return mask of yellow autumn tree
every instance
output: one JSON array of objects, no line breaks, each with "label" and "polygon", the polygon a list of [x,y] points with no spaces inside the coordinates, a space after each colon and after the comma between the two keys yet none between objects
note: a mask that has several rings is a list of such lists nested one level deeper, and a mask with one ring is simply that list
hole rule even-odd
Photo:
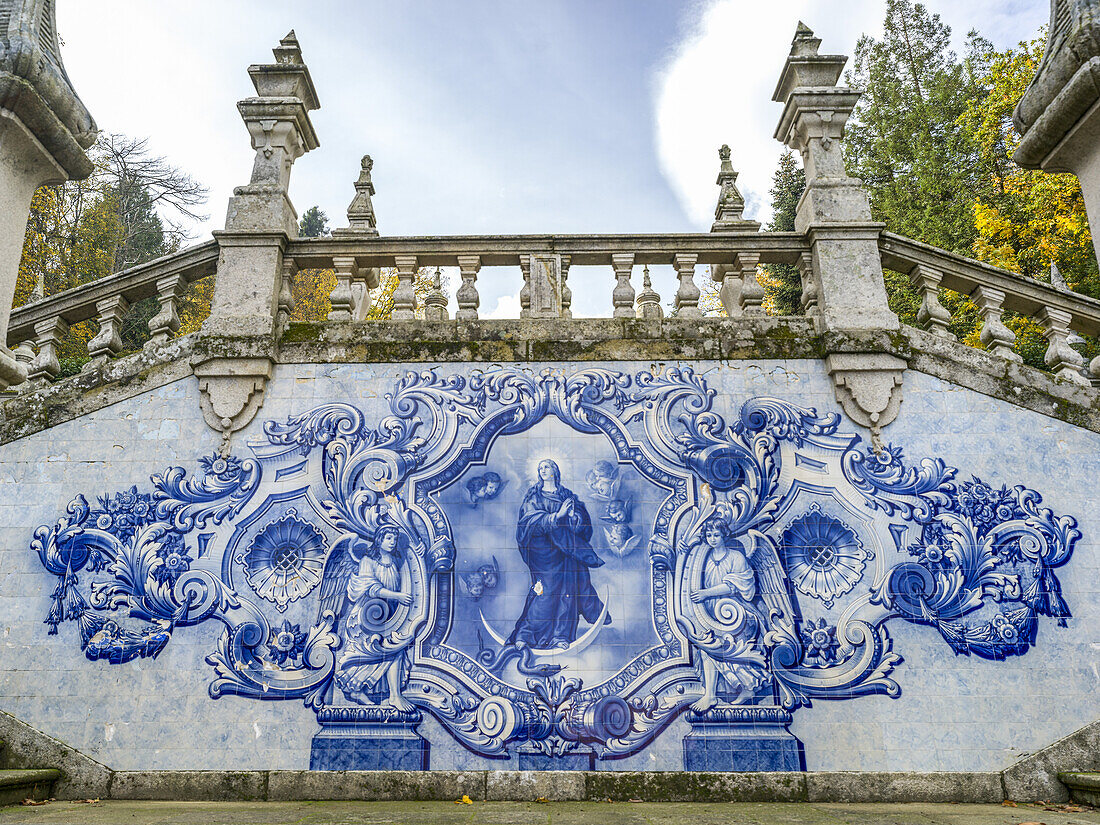
[{"label": "yellow autumn tree", "polygon": [[[1010,159],[1020,141],[1011,120],[1012,110],[1035,74],[1041,61],[1045,37],[1041,36],[1009,50],[990,53],[983,83],[988,93],[972,104],[960,122],[979,148],[991,185],[974,200],[973,209],[977,234],[973,247],[974,257],[992,264],[1037,279],[1048,279],[1052,261],[1058,266],[1070,288],[1100,298],[1100,278],[1079,182],[1076,176],[1021,169]],[[1046,344],[1040,326],[1028,317],[1009,314],[1004,321],[1018,336],[1016,347],[1027,363],[1042,368]],[[965,341],[977,345],[979,329],[976,325]],[[1095,344],[1090,343],[1091,355],[1096,353]]]}]

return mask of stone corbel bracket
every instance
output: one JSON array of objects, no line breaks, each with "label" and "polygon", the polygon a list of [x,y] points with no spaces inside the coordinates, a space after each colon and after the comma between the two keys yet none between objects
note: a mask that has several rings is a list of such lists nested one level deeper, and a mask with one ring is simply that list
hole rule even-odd
[{"label": "stone corbel bracket", "polygon": [[227,438],[232,433],[238,431],[251,422],[262,405],[267,381],[272,377],[273,365],[269,359],[251,358],[247,359],[216,359],[194,366],[201,394],[200,403],[204,417],[210,427],[220,432]]},{"label": "stone corbel bracket", "polygon": [[907,363],[898,357],[884,353],[835,353],[826,356],[826,368],[833,381],[837,400],[852,421],[871,430],[872,442],[876,452],[882,449],[881,430],[897,418],[903,398],[902,392],[903,378]]},{"label": "stone corbel bracket", "polygon": [[231,434],[242,429],[251,422],[262,405],[267,382],[271,379],[273,371],[273,361],[266,357],[249,357],[245,358],[216,358],[194,362],[193,367],[200,389],[200,406],[207,424],[223,435],[223,447],[227,447]]}]

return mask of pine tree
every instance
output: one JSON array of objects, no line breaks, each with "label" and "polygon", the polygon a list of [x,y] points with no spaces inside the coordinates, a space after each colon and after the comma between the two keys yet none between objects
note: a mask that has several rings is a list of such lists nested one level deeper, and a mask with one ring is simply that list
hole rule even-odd
[{"label": "pine tree", "polygon": [[846,132],[845,146],[850,174],[862,179],[870,195],[875,218],[886,223],[888,229],[955,252],[969,253],[976,235],[970,197],[984,184],[978,147],[957,122],[983,91],[973,73],[991,47],[973,32],[969,40],[970,60],[962,61],[950,49],[951,29],[921,4],[906,0],[888,0],[882,41],[864,35],[858,42],[848,83],[867,89]]},{"label": "pine tree", "polygon": [[317,238],[329,235],[328,218],[325,212],[315,205],[306,210],[299,222],[299,236],[303,238]]},{"label": "pine tree", "polygon": [[[786,151],[781,157],[773,178],[773,183],[770,193],[772,200],[772,218],[767,230],[781,232],[791,232],[795,230],[795,219],[798,202],[805,188],[805,174],[792,152]],[[769,312],[779,315],[802,315],[801,298],[802,291],[801,276],[797,266],[792,264],[767,264],[760,281],[765,291],[765,306]]]}]

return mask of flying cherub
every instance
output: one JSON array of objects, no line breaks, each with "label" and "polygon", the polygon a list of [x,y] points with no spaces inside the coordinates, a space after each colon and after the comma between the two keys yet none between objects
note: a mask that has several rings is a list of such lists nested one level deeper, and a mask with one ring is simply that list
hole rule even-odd
[{"label": "flying cherub", "polygon": [[488,472],[483,475],[472,477],[466,483],[466,488],[469,499],[470,506],[476,509],[482,501],[495,499],[503,491],[507,484],[497,472]]},{"label": "flying cherub", "polygon": [[604,501],[610,501],[618,498],[618,492],[620,483],[619,468],[610,461],[602,460],[595,464],[594,468],[586,474],[586,479],[590,492],[597,498]]},{"label": "flying cherub", "polygon": [[623,557],[630,553],[638,544],[639,538],[632,529],[631,525],[633,501],[629,499],[625,500],[616,498],[608,502],[605,515],[600,518],[604,521],[608,522],[610,526],[604,528],[604,533],[610,547],[618,556]]},{"label": "flying cherub", "polygon": [[499,579],[499,565],[497,559],[493,555],[491,564],[484,564],[480,566],[472,573],[466,574],[461,577],[468,593],[474,602],[479,601],[484,594],[495,592]]}]

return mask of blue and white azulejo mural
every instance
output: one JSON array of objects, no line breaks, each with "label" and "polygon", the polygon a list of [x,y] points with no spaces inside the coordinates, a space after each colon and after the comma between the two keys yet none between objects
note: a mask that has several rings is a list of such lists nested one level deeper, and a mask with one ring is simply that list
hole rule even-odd
[{"label": "blue and white azulejo mural", "polygon": [[704,378],[685,368],[627,374],[610,369],[542,372],[499,367],[467,376],[411,372],[388,392],[389,415],[372,422],[350,404],[328,403],[285,421],[268,421],[246,456],[204,456],[193,475],[178,466],[152,478],[152,488],[77,497],[57,524],[37,529],[32,546],[55,579],[47,632],[72,633],[93,668],[157,656],[191,625],[221,623],[221,637],[208,656],[211,699],[297,700],[318,717],[311,762],[315,769],[439,768],[421,728],[428,714],[467,753],[529,769],[615,769],[619,761],[660,746],[686,770],[800,770],[806,765],[802,745],[787,729],[794,715],[819,701],[901,694],[890,622],[921,624],[958,655],[998,660],[1027,654],[1045,625],[1064,625],[1070,614],[1057,575],[1080,536],[1074,518],[1055,515],[1033,490],[962,476],[936,457],[908,458],[894,445],[877,453],[858,436],[841,433],[839,417],[772,398],[735,399],[741,410],[727,421]]}]

